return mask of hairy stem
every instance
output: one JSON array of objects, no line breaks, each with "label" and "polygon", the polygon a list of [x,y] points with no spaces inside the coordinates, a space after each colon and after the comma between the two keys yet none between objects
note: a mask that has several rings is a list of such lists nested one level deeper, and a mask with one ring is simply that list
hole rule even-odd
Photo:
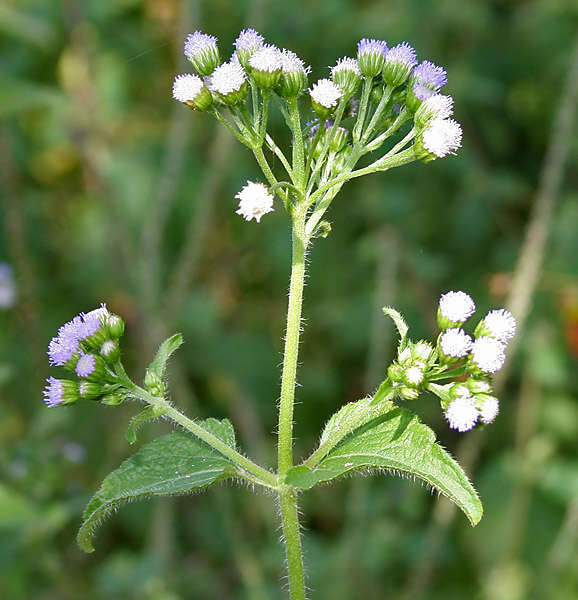
[{"label": "hairy stem", "polygon": [[298,356],[303,291],[305,276],[305,258],[307,243],[305,232],[306,211],[302,205],[297,206],[293,219],[292,261],[289,296],[281,389],[279,412],[278,443],[278,457],[279,473],[282,478],[293,463],[292,452],[292,440],[294,397]]},{"label": "hairy stem", "polygon": [[302,549],[299,528],[299,520],[296,494],[293,490],[281,491],[279,496],[283,535],[286,552],[289,586],[291,600],[305,600],[305,584]]}]

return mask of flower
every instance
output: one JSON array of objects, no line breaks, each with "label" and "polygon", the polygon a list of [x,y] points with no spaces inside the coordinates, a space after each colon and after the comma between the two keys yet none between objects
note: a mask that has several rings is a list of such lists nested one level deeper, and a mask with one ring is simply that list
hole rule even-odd
[{"label": "flower", "polygon": [[453,111],[453,99],[450,95],[435,94],[426,98],[423,102],[417,109],[415,115],[415,121],[418,126],[422,127],[427,124],[430,120],[438,118],[441,119],[446,119],[452,115]]},{"label": "flower", "polygon": [[475,397],[476,403],[480,413],[481,420],[486,424],[493,422],[499,413],[499,400],[493,396],[483,393],[485,394],[480,394]]},{"label": "flower", "polygon": [[476,331],[477,335],[488,335],[504,343],[506,343],[513,338],[516,332],[516,321],[512,313],[504,309],[490,311],[484,318],[480,325],[480,332]]},{"label": "flower", "polygon": [[249,59],[253,53],[263,46],[264,42],[264,38],[255,29],[249,28],[241,31],[234,43],[236,49],[236,53],[242,66],[247,67]]},{"label": "flower", "polygon": [[282,72],[277,91],[282,98],[294,98],[301,94],[307,86],[307,75],[310,71],[310,67],[306,67],[303,60],[295,53],[286,49],[280,50],[279,58],[282,68]]},{"label": "flower", "polygon": [[479,337],[473,343],[471,351],[471,360],[478,369],[485,373],[495,373],[503,366],[505,359],[504,345],[498,340],[491,337]]},{"label": "flower", "polygon": [[426,60],[419,64],[413,71],[412,76],[412,80],[433,90],[437,91],[447,83],[447,72],[441,67],[436,65],[432,62]]},{"label": "flower", "polygon": [[274,196],[268,190],[264,184],[249,181],[235,197],[239,200],[239,207],[236,213],[240,215],[247,221],[254,219],[259,223],[262,216],[274,210],[273,206]]},{"label": "flower", "polygon": [[211,91],[217,94],[227,103],[232,105],[237,103],[243,99],[246,92],[246,75],[241,65],[237,62],[231,61],[232,62],[222,64],[215,69],[208,81],[208,86]]},{"label": "flower", "polygon": [[78,376],[85,378],[90,376],[95,372],[96,364],[96,357],[91,354],[82,354],[77,363],[75,371]]},{"label": "flower", "polygon": [[43,392],[44,397],[44,401],[49,408],[55,407],[62,404],[70,404],[78,400],[78,383],[68,380],[58,379],[50,376],[47,380],[47,384]]},{"label": "flower", "polygon": [[440,339],[440,347],[444,355],[454,358],[458,358],[466,356],[470,351],[472,344],[472,338],[460,328],[451,328],[445,330]]},{"label": "flower", "polygon": [[442,158],[449,154],[455,154],[455,150],[461,146],[462,132],[461,126],[454,119],[446,119],[436,118],[431,120],[416,141],[416,155],[424,160],[431,160],[437,157]]},{"label": "flower", "polygon": [[200,76],[188,74],[182,74],[176,76],[173,83],[172,93],[173,97],[180,102],[185,103],[194,108],[201,110],[206,110],[212,103],[212,98]]},{"label": "flower", "polygon": [[375,77],[380,73],[383,67],[388,49],[386,41],[365,38],[358,42],[358,48],[357,57],[360,70],[367,77]]},{"label": "flower", "polygon": [[83,324],[82,318],[78,316],[71,321],[62,326],[59,330],[57,336],[53,337],[49,344],[48,350],[49,364],[57,366],[63,366],[72,361],[79,350],[79,346],[81,331]]},{"label": "flower", "polygon": [[195,32],[187,36],[184,47],[184,53],[198,73],[206,76],[211,74],[220,61],[219,51],[217,45],[217,38],[199,31]]},{"label": "flower", "polygon": [[412,70],[417,63],[416,52],[409,44],[403,42],[391,48],[386,54],[383,69],[383,78],[389,84],[395,87],[404,83],[410,75]]},{"label": "flower", "polygon": [[451,402],[445,412],[445,417],[448,422],[450,428],[463,432],[470,430],[474,427],[479,417],[479,412],[477,408],[473,397],[466,395],[461,395]]},{"label": "flower", "polygon": [[269,89],[276,85],[280,78],[282,70],[281,53],[279,49],[272,45],[265,45],[258,49],[254,53],[249,59],[248,63],[252,70],[253,77],[258,86]]},{"label": "flower", "polygon": [[359,86],[361,79],[361,72],[357,60],[349,57],[339,58],[336,65],[331,68],[331,78],[347,96],[352,96],[356,91]]},{"label": "flower", "polygon": [[11,308],[15,303],[17,295],[12,266],[6,263],[0,263],[0,308],[4,309]]},{"label": "flower", "polygon": [[320,117],[326,117],[330,111],[336,107],[339,100],[343,97],[343,93],[337,85],[329,79],[319,79],[312,87],[309,91],[311,98],[313,107]]},{"label": "flower", "polygon": [[415,386],[419,385],[423,381],[424,377],[424,371],[417,366],[412,366],[405,370],[404,374],[406,382],[410,385]]},{"label": "flower", "polygon": [[[465,322],[475,312],[475,304],[471,297],[466,293],[462,291],[451,291],[442,295],[439,301],[438,320],[442,319],[446,322],[457,324]],[[445,329],[452,325],[442,325],[440,322],[440,326]]]}]

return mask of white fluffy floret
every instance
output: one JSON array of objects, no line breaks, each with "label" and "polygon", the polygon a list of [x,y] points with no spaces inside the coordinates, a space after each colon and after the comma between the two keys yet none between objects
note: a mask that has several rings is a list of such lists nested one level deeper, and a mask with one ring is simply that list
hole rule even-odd
[{"label": "white fluffy floret", "polygon": [[505,343],[512,339],[516,332],[516,321],[513,315],[508,311],[504,309],[490,311],[484,318],[484,323],[488,331],[490,336],[495,338]]},{"label": "white fluffy floret", "polygon": [[340,99],[343,95],[343,93],[337,85],[328,79],[321,79],[315,83],[309,91],[312,99],[319,104],[327,109],[335,107]]},{"label": "white fluffy floret", "polygon": [[238,51],[248,51],[253,52],[263,46],[264,38],[255,29],[249,28],[241,31],[234,43],[235,47]]},{"label": "white fluffy floret", "polygon": [[335,66],[331,67],[331,75],[333,76],[337,73],[344,71],[350,71],[357,75],[357,76],[361,77],[361,72],[357,60],[353,58],[349,57],[343,57],[338,60]]},{"label": "white fluffy floret", "polygon": [[187,58],[192,59],[200,56],[207,51],[217,51],[217,38],[199,31],[195,31],[194,33],[188,35],[184,47],[184,53]]},{"label": "white fluffy floret", "polygon": [[480,337],[475,340],[472,346],[471,354],[472,360],[479,369],[486,373],[495,373],[503,366],[505,359],[504,345],[497,339],[490,337]]},{"label": "white fluffy floret", "polygon": [[282,68],[283,73],[293,73],[302,72],[306,74],[310,72],[310,67],[306,67],[304,62],[298,55],[291,51],[287,49],[282,49],[280,52],[279,58],[281,62]]},{"label": "white fluffy floret", "polygon": [[475,304],[471,297],[463,291],[451,291],[442,295],[439,302],[439,308],[442,316],[452,322],[459,323],[465,322],[475,311]]},{"label": "white fluffy floret", "polygon": [[263,215],[274,210],[273,206],[274,196],[270,193],[268,189],[264,184],[249,181],[235,197],[239,201],[239,207],[235,214],[241,215],[247,222],[254,218],[258,223]]},{"label": "white fluffy floret", "polygon": [[281,70],[282,66],[281,58],[280,57],[281,53],[279,49],[272,45],[264,45],[264,46],[255,51],[249,60],[249,65],[256,70],[270,73]]},{"label": "white fluffy floret", "polygon": [[424,111],[432,115],[433,118],[446,119],[452,115],[453,111],[453,105],[454,101],[452,97],[448,95],[439,94],[435,94],[424,101],[422,105]]},{"label": "white fluffy floret", "polygon": [[462,134],[461,126],[454,119],[433,118],[423,132],[423,143],[425,148],[431,153],[440,158],[444,157],[449,154],[454,154],[456,149],[461,146]]},{"label": "white fluffy floret", "polygon": [[202,90],[204,84],[201,78],[197,75],[185,74],[177,75],[174,80],[172,92],[174,98],[180,102],[185,103],[194,101],[194,100]]},{"label": "white fluffy floret", "polygon": [[246,80],[246,75],[241,65],[237,61],[233,62],[224,63],[216,68],[208,80],[208,85],[209,89],[222,95],[226,95],[240,90]]},{"label": "white fluffy floret", "polygon": [[412,366],[405,370],[405,377],[408,383],[412,385],[419,385],[423,381],[424,377],[424,373],[418,366]]},{"label": "white fluffy floret", "polygon": [[448,422],[450,428],[463,432],[470,430],[474,427],[479,417],[479,412],[475,404],[473,397],[469,396],[460,396],[450,403],[445,413],[445,417]]},{"label": "white fluffy floret", "polygon": [[493,422],[497,416],[499,412],[499,403],[498,399],[492,396],[485,396],[479,408],[480,416],[481,420],[486,424]]},{"label": "white fluffy floret", "polygon": [[443,353],[447,356],[458,358],[466,356],[472,348],[472,339],[462,328],[452,328],[446,330],[442,335],[440,339],[440,346]]}]

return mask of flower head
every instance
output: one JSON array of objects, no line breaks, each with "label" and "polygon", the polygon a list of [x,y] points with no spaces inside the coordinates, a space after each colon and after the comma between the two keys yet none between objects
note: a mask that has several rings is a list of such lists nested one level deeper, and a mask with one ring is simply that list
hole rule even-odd
[{"label": "flower head", "polygon": [[240,215],[247,221],[254,219],[259,223],[262,216],[274,210],[273,205],[274,197],[264,184],[249,181],[235,197],[239,202],[239,207],[236,213]]},{"label": "flower head", "polygon": [[424,378],[424,374],[423,370],[418,367],[414,365],[406,369],[404,373],[405,379],[408,384],[413,386],[417,386],[422,382]]},{"label": "flower head", "polygon": [[241,31],[234,43],[237,55],[239,60],[244,67],[247,67],[249,58],[254,53],[264,45],[264,38],[255,29],[249,28]]},{"label": "flower head", "polygon": [[455,150],[461,146],[462,134],[461,126],[453,119],[434,118],[429,122],[416,141],[416,152],[421,159],[426,160],[431,160],[435,158],[442,158],[449,154],[455,154]]},{"label": "flower head", "polygon": [[428,122],[433,119],[446,119],[452,115],[453,111],[453,99],[450,95],[434,94],[424,100],[415,113],[415,122],[419,127],[423,127]]},{"label": "flower head", "polygon": [[387,43],[381,40],[371,39],[364,38],[358,42],[358,47],[357,56],[360,69],[363,74],[367,77],[375,77],[380,73],[383,67],[388,48]]},{"label": "flower head", "polygon": [[264,45],[253,53],[248,62],[251,68],[254,80],[262,88],[269,89],[275,86],[278,82],[281,76],[282,68],[281,53],[279,49],[272,45]]},{"label": "flower head", "polygon": [[184,47],[184,53],[198,73],[206,76],[211,74],[220,61],[219,53],[217,45],[217,38],[199,31],[195,31],[187,36]]},{"label": "flower head", "polygon": [[483,319],[476,331],[476,335],[488,335],[504,343],[509,342],[514,336],[516,332],[516,321],[512,313],[504,309],[490,311]]},{"label": "flower head", "polygon": [[91,354],[82,354],[77,363],[75,371],[78,376],[84,378],[88,377],[95,372],[96,364],[96,357]]},{"label": "flower head", "polygon": [[391,48],[386,55],[383,70],[383,77],[386,82],[393,86],[398,86],[404,83],[410,75],[412,70],[417,63],[416,52],[408,43],[404,42]]},{"label": "flower head", "polygon": [[331,77],[332,79],[346,95],[351,96],[354,94],[359,86],[361,79],[361,72],[357,60],[349,57],[339,58],[336,65],[331,68]]},{"label": "flower head", "polygon": [[43,392],[44,401],[49,408],[55,407],[62,404],[70,404],[78,400],[78,383],[68,380],[58,379],[50,376],[47,380],[47,384]]},{"label": "flower head", "polygon": [[441,67],[436,65],[432,62],[426,60],[421,63],[413,70],[412,77],[414,81],[431,89],[437,91],[443,87],[447,82],[447,72]]},{"label": "flower head", "polygon": [[448,422],[450,428],[463,432],[470,430],[474,427],[479,417],[479,412],[477,408],[473,397],[466,395],[460,395],[450,403],[445,412],[445,417]]},{"label": "flower head", "polygon": [[474,365],[481,371],[485,373],[495,373],[503,366],[505,359],[504,345],[498,340],[491,337],[479,337],[473,342],[471,353],[471,359]]},{"label": "flower head", "polygon": [[451,328],[445,330],[440,339],[440,347],[444,355],[454,358],[460,358],[466,356],[470,351],[472,344],[472,338],[460,328]]},{"label": "flower head", "polygon": [[237,62],[232,61],[227,63],[222,64],[214,70],[209,80],[208,85],[209,89],[219,95],[226,103],[235,104],[242,100],[246,91],[246,75],[241,65]]},{"label": "flower head", "polygon": [[337,85],[329,79],[319,79],[312,87],[309,91],[311,97],[314,110],[321,116],[325,117],[333,109],[337,106],[338,102],[342,97],[343,93]]},{"label": "flower head", "polygon": [[476,396],[476,403],[480,413],[480,417],[483,423],[488,424],[494,421],[499,412],[499,402],[497,398],[488,394],[480,394]]},{"label": "flower head", "polygon": [[463,291],[451,291],[442,295],[439,300],[438,319],[441,327],[445,329],[450,326],[445,323],[459,324],[464,322],[471,317],[475,310],[475,304],[471,297]]},{"label": "flower head", "polygon": [[298,55],[291,51],[286,49],[282,49],[279,54],[279,58],[282,70],[279,83],[276,89],[280,96],[284,98],[294,98],[300,95],[307,86],[307,76],[310,71],[310,67],[305,66],[304,62]]},{"label": "flower head", "polygon": [[212,98],[200,76],[188,74],[182,74],[176,76],[173,83],[172,94],[175,99],[180,102],[185,103],[194,108],[201,110],[205,110],[212,104]]}]

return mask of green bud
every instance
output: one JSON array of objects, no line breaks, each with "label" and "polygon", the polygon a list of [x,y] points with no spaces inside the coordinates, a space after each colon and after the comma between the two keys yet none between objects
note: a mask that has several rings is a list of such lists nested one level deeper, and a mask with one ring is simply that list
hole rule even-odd
[{"label": "green bud", "polygon": [[79,391],[80,397],[87,399],[95,399],[102,395],[102,387],[98,383],[86,381],[82,381],[79,386]]},{"label": "green bud", "polygon": [[101,403],[106,405],[113,406],[118,406],[124,402],[124,395],[118,393],[106,394],[101,400]]},{"label": "green bud", "polygon": [[110,314],[106,319],[106,325],[111,337],[115,339],[119,339],[123,334],[125,329],[125,325],[123,319],[119,316],[114,314]]},{"label": "green bud", "polygon": [[118,342],[114,340],[105,340],[102,345],[100,349],[100,355],[104,357],[105,361],[110,364],[114,364],[119,360],[120,356],[120,350]]},{"label": "green bud", "polygon": [[162,379],[153,371],[147,370],[145,375],[144,382],[144,387],[153,395],[159,397],[164,396],[165,390],[165,385]]},{"label": "green bud", "polygon": [[404,399],[409,400],[414,400],[418,398],[419,396],[419,390],[408,387],[402,387],[400,390],[400,394]]}]

